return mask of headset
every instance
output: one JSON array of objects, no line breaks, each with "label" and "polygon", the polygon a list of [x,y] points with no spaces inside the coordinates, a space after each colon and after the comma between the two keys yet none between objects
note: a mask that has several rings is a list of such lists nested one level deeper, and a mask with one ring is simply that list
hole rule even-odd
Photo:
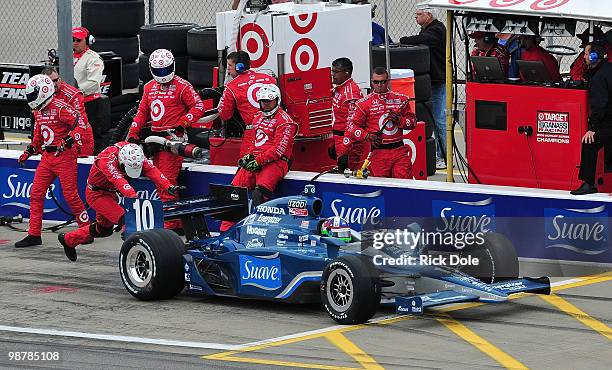
[{"label": "headset", "polygon": [[83,27],[79,27],[86,32],[87,36],[85,37],[85,41],[87,46],[91,46],[94,42],[95,44],[95,38],[90,32],[87,28]]},{"label": "headset", "polygon": [[245,72],[250,69],[250,58],[247,52],[246,52],[242,50],[237,51],[237,52],[235,68],[237,73],[240,74]]},{"label": "headset", "polygon": [[591,63],[595,63],[604,59],[605,57],[605,50],[603,46],[599,44],[597,44],[593,43],[589,55],[589,59]]}]

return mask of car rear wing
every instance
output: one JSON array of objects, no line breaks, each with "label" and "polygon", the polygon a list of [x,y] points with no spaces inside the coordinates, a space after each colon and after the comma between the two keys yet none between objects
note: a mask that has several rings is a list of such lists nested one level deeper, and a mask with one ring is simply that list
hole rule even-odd
[{"label": "car rear wing", "polygon": [[217,219],[236,222],[241,220],[249,214],[248,196],[248,192],[246,188],[227,185],[210,184],[208,196],[188,198],[170,202],[164,203],[163,207],[164,213],[164,220],[181,219],[187,240],[199,239],[210,237],[209,230],[205,220],[205,216],[211,216]]}]

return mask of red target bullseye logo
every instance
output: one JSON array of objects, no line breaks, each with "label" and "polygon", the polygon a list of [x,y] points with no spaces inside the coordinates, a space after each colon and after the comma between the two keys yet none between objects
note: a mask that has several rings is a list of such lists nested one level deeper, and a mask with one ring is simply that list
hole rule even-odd
[{"label": "red target bullseye logo", "polygon": [[53,143],[54,139],[54,133],[52,129],[46,125],[41,125],[41,133],[43,140],[44,145],[50,145]]},{"label": "red target bullseye logo", "polygon": [[248,23],[241,28],[239,40],[236,45],[238,50],[243,50],[249,53],[251,60],[251,67],[256,68],[261,67],[267,61],[269,54],[269,42],[266,34],[262,27],[254,23]]},{"label": "red target bullseye logo", "polygon": [[493,0],[490,2],[490,6],[499,8],[500,7],[508,7],[516,5],[521,3],[525,1],[526,0]]},{"label": "red target bullseye logo", "polygon": [[295,16],[289,17],[290,23],[293,30],[299,34],[305,34],[311,31],[315,26],[318,18],[317,13],[305,13],[307,14],[302,14]]},{"label": "red target bullseye logo", "polygon": [[571,0],[537,0],[531,5],[531,9],[538,11],[551,9],[562,6],[568,3]]},{"label": "red target bullseye logo", "polygon": [[306,38],[302,38],[295,43],[291,51],[291,63],[293,72],[312,70],[318,68],[319,56],[319,52],[315,43],[310,39]]},{"label": "red target bullseye logo", "polygon": [[268,135],[263,131],[264,130],[258,129],[255,136],[255,144],[254,142],[255,147],[259,147],[263,145],[267,142],[269,138]]},{"label": "red target bullseye logo", "polygon": [[159,121],[163,116],[165,112],[165,107],[162,101],[158,99],[155,99],[151,104],[151,117],[153,121]]}]

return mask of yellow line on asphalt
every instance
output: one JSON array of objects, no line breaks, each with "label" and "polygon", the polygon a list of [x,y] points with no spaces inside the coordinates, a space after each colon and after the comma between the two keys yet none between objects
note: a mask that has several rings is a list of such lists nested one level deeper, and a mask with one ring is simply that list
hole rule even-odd
[{"label": "yellow line on asphalt", "polygon": [[548,296],[541,296],[539,297],[577,320],[611,340],[612,340],[612,330],[605,324],[597,320],[564,299],[556,295],[552,295]]},{"label": "yellow line on asphalt", "polygon": [[506,353],[483,338],[458,321],[445,314],[441,317],[437,317],[436,320],[444,325],[454,333],[496,361],[503,366],[509,369],[528,369],[526,366],[516,359]]},{"label": "yellow line on asphalt", "polygon": [[[287,361],[270,360],[266,359],[253,358],[241,357],[228,356],[221,358],[217,358],[220,360],[236,362],[251,363],[265,365],[283,366],[290,367],[307,368],[329,370],[334,370],[338,369],[345,370],[362,370],[362,368],[346,367],[341,367],[333,365],[324,365],[307,363],[303,363]],[[205,356],[206,359],[212,359]]]},{"label": "yellow line on asphalt", "polygon": [[341,333],[333,333],[325,335],[326,339],[337,347],[337,348],[346,353],[362,365],[364,369],[384,369],[378,362],[359,347],[348,339],[348,338]]}]

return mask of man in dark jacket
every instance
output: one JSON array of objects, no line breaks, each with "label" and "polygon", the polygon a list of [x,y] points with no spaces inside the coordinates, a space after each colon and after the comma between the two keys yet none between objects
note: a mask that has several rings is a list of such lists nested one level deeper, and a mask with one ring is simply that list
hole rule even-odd
[{"label": "man in dark jacket", "polygon": [[447,167],[445,163],[446,157],[446,88],[445,84],[446,80],[446,28],[444,24],[436,19],[430,8],[424,7],[416,11],[415,16],[416,22],[422,27],[418,35],[401,37],[400,43],[404,45],[416,45],[420,44],[427,45],[430,51],[430,68],[433,110],[433,116],[436,127],[435,133],[438,141],[437,160],[437,169],[443,169]]},{"label": "man in dark jacket", "polygon": [[590,108],[588,130],[582,138],[581,162],[579,176],[583,183],[579,188],[570,192],[574,195],[582,195],[598,192],[595,181],[597,157],[599,150],[605,145],[612,142],[612,64],[606,60],[606,50],[603,44],[594,43],[586,46],[584,52],[587,68],[585,76],[590,83],[588,99]]}]

